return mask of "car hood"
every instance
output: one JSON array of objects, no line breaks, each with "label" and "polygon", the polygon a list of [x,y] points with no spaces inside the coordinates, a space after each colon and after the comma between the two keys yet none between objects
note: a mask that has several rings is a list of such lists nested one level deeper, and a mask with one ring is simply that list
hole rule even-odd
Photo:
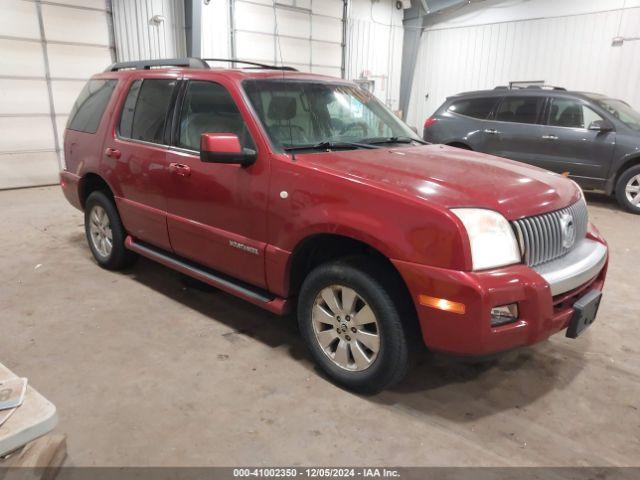
[{"label": "car hood", "polygon": [[421,199],[445,208],[466,207],[486,208],[497,211],[510,220],[544,213],[566,207],[579,199],[581,191],[575,183],[560,175],[535,167],[494,156],[441,145],[423,145],[425,146],[351,150],[296,154],[296,159],[316,169],[326,171],[353,180],[390,190],[402,195]]}]

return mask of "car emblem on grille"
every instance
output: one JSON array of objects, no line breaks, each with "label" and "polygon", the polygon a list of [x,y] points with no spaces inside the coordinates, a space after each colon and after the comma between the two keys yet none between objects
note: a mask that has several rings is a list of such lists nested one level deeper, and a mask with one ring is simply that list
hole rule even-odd
[{"label": "car emblem on grille", "polygon": [[569,249],[574,245],[576,238],[576,230],[573,218],[569,213],[563,213],[560,218],[560,223],[562,235],[562,244],[565,249]]}]

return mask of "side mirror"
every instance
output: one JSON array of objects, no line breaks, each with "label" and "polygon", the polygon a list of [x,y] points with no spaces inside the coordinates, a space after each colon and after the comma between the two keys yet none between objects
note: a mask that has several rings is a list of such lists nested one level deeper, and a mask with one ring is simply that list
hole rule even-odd
[{"label": "side mirror", "polygon": [[200,158],[202,162],[213,163],[238,164],[244,167],[248,166],[254,163],[257,156],[256,151],[246,148],[242,148],[237,135],[230,133],[205,133],[201,135]]},{"label": "side mirror", "polygon": [[606,120],[595,120],[589,125],[588,129],[592,131],[608,132],[613,130],[613,125],[611,125],[611,123]]}]

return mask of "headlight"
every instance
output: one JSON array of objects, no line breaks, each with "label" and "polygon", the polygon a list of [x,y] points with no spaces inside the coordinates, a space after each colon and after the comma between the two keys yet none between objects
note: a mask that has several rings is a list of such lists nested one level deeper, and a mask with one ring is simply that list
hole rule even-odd
[{"label": "headlight", "polygon": [[507,220],[500,214],[490,210],[470,208],[451,209],[451,211],[463,222],[468,235],[471,248],[473,270],[480,270],[520,263],[521,257],[518,245],[512,228]]}]

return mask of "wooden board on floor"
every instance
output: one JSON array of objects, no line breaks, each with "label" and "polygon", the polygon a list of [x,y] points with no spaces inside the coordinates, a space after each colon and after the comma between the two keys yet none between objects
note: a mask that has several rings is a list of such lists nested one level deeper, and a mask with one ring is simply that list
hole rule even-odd
[{"label": "wooden board on floor", "polygon": [[66,438],[64,435],[48,434],[33,441],[11,454],[4,460],[0,462],[0,468],[5,468],[9,467],[3,480],[53,480],[64,462],[66,455]]}]

